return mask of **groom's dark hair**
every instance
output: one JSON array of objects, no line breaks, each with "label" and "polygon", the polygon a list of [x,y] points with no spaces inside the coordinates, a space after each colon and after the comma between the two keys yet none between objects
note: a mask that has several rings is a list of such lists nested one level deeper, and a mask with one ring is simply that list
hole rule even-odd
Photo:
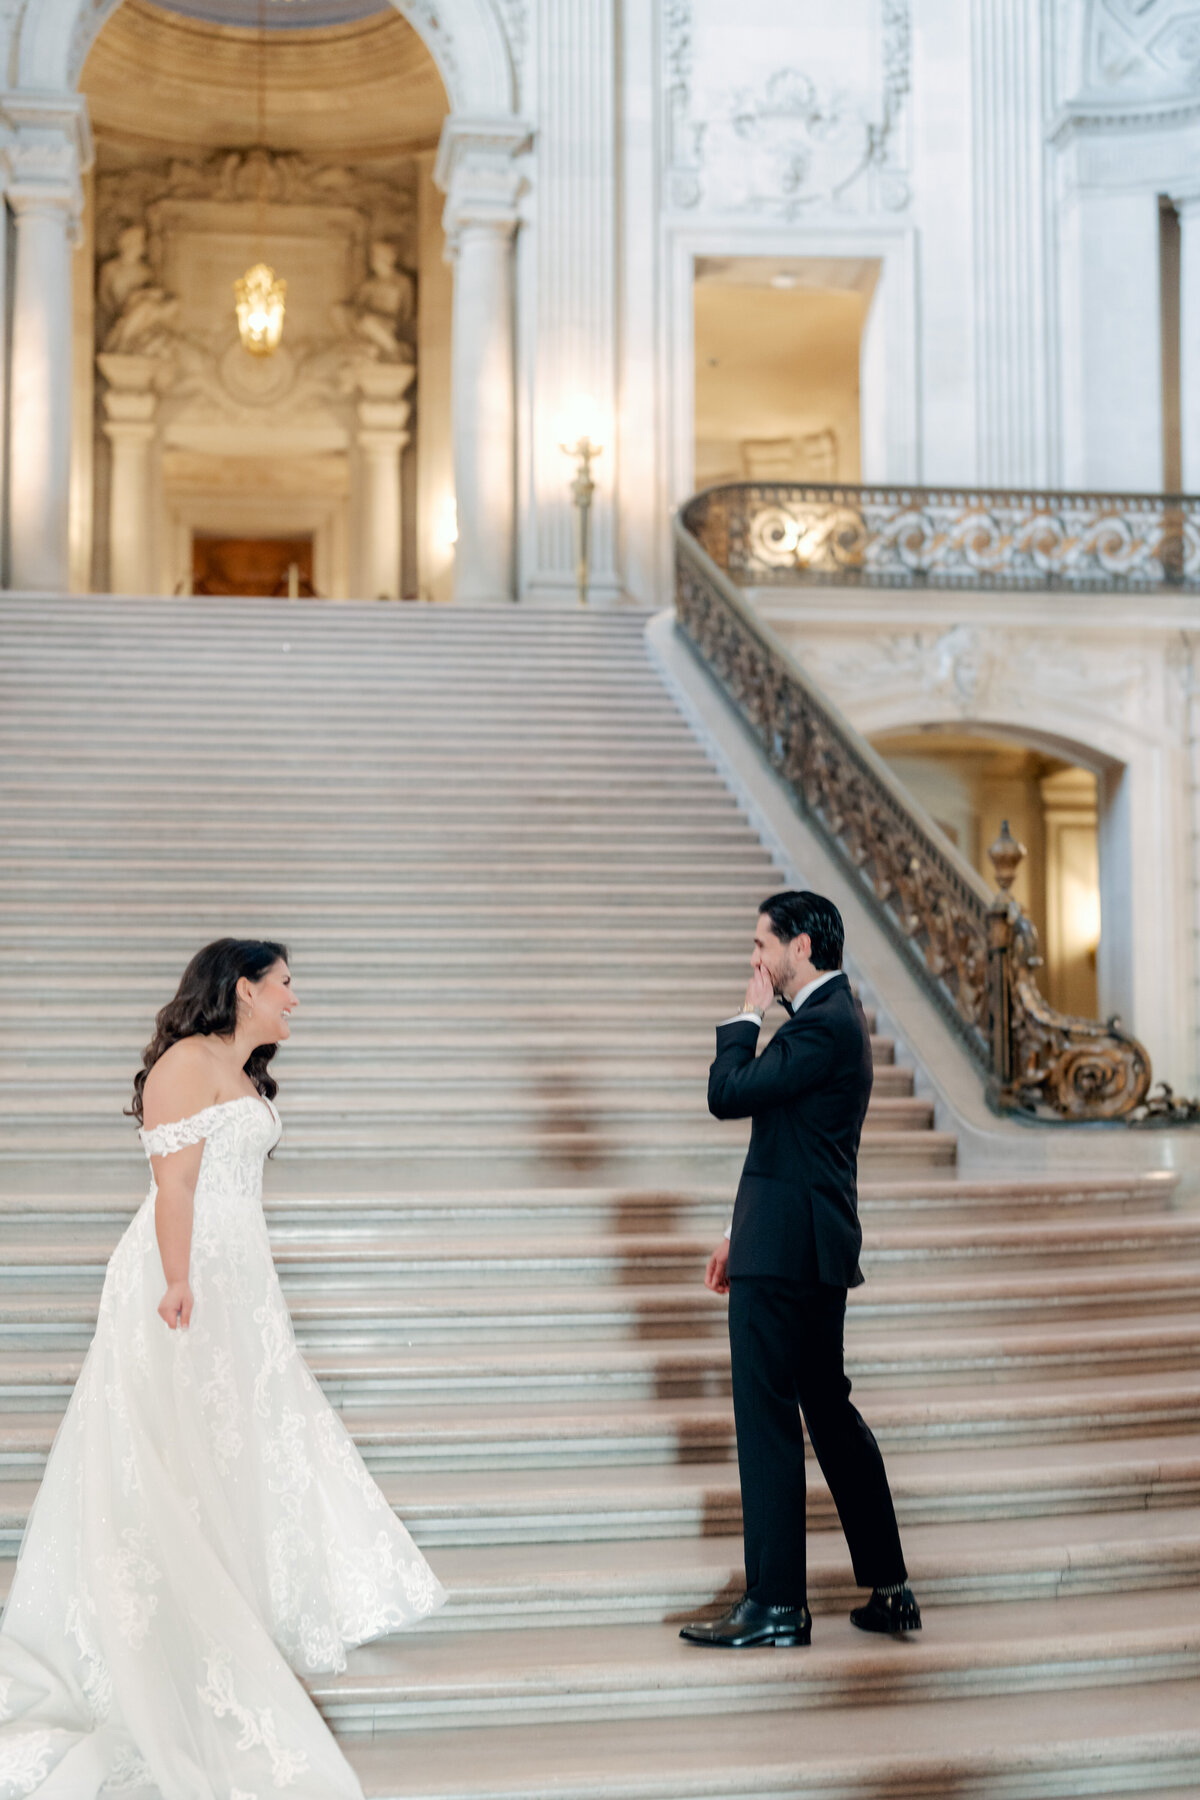
[{"label": "groom's dark hair", "polygon": [[760,905],[759,914],[769,919],[775,935],[784,943],[791,942],[803,932],[810,938],[810,959],[814,968],[820,972],[841,970],[844,945],[844,925],[838,908],[826,898],[808,890],[789,890],[771,896]]}]

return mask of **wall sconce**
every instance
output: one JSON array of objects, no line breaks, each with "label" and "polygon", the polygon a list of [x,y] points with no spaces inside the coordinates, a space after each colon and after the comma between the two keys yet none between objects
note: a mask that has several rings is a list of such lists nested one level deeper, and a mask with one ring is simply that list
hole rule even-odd
[{"label": "wall sconce", "polygon": [[437,539],[440,547],[452,552],[458,541],[457,510],[455,495],[446,495],[443,500],[438,515]]},{"label": "wall sconce", "polygon": [[575,459],[576,466],[570,489],[576,513],[576,534],[577,552],[576,575],[579,604],[586,607],[590,577],[590,516],[595,484],[591,470],[592,462],[602,451],[595,404],[589,398],[582,396],[577,399],[565,424],[560,445],[564,454]]}]

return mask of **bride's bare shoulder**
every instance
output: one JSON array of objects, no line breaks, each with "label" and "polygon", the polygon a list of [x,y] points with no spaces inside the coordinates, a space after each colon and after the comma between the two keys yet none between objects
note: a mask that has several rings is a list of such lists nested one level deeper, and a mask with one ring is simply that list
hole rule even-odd
[{"label": "bride's bare shoulder", "polygon": [[144,1091],[144,1126],[147,1130],[193,1116],[215,1102],[219,1091],[219,1069],[203,1037],[194,1036],[180,1040],[163,1053],[147,1076]]}]

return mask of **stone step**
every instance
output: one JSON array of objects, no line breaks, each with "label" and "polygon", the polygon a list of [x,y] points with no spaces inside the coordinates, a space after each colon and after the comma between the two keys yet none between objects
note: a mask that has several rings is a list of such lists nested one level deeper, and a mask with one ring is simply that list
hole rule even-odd
[{"label": "stone step", "polygon": [[[448,1631],[664,1622],[719,1613],[744,1587],[741,1535],[722,1535],[718,1515],[708,1534],[665,1542],[661,1537],[618,1539],[605,1543],[543,1542],[456,1547],[427,1538],[430,1559],[453,1599],[440,1620]],[[1062,1595],[1195,1587],[1200,1576],[1200,1515],[1194,1503],[1169,1502],[1145,1513],[1115,1505],[1111,1512],[1077,1513],[1064,1506],[1057,1516],[1031,1520],[1024,1516],[902,1521],[906,1562],[915,1592],[930,1606],[967,1607],[999,1600],[1051,1600]],[[813,1508],[808,1545],[809,1601],[815,1616],[824,1617],[853,1602],[858,1592],[842,1537],[826,1498]]]},{"label": "stone step", "polygon": [[[495,979],[497,955],[503,954],[505,973],[532,973],[544,980],[547,951],[587,946],[589,972],[663,976],[662,947],[651,932],[617,937],[612,929],[602,938],[576,931],[534,941],[529,935],[488,936],[487,944],[472,944],[455,955],[455,971]],[[66,935],[60,932],[52,942],[13,945],[0,933],[0,959],[11,980],[27,972],[44,971],[51,956],[56,979],[66,971],[87,971],[84,981],[69,984],[84,993],[97,978],[110,981],[117,971],[134,975],[146,986],[179,973],[177,944],[161,944],[151,954],[140,950],[134,938],[122,943],[105,936],[79,934],[79,941],[69,948]],[[401,941],[393,930],[387,943],[362,935],[356,944],[314,944],[305,954],[305,983],[358,979],[382,965],[393,979],[403,973],[429,981],[430,945],[425,933],[411,933]],[[719,982],[726,990],[745,969],[747,933],[727,933],[710,947],[692,945],[688,964],[702,989]],[[102,971],[95,966],[98,953],[105,958]],[[178,935],[178,946],[188,941]]]},{"label": "stone step", "polygon": [[[489,1133],[496,1127],[542,1131],[557,1118],[580,1130],[637,1131],[653,1127],[657,1143],[661,1134],[685,1128],[705,1144],[726,1146],[730,1121],[712,1119],[696,1083],[585,1084],[567,1071],[527,1083],[479,1082],[449,1091],[446,1082],[348,1083],[330,1093],[318,1084],[296,1083],[287,1089],[287,1133],[331,1131],[348,1122],[380,1131]],[[0,1133],[52,1130],[65,1144],[78,1129],[100,1143],[99,1133],[109,1127],[126,1135],[129,1125],[110,1090],[83,1089],[65,1098],[61,1092],[48,1094],[37,1084],[25,1084],[23,1091],[5,1090],[0,1099]],[[925,1099],[885,1092],[872,1095],[865,1130],[926,1131],[932,1127],[933,1105]]]},{"label": "stone step", "polygon": [[[382,1049],[431,1055],[492,1053],[496,1047],[546,1053],[582,1045],[585,1058],[599,1051],[625,1053],[633,1059],[691,1052],[706,1060],[712,1053],[714,1028],[729,1003],[728,990],[716,1001],[680,1002],[664,996],[631,1020],[628,1003],[612,1004],[607,997],[584,1015],[578,1000],[569,994],[533,996],[527,988],[485,1006],[458,992],[430,1003],[398,997],[388,1002],[360,999],[353,1010],[336,1002],[309,998],[295,1022],[295,1036],[287,1049],[342,1056],[343,1050],[354,1050],[359,1057]],[[36,1011],[0,1000],[0,1045],[7,1056],[44,1046],[47,1040],[90,1048],[101,1043],[117,1053],[131,1030],[143,1037],[153,1016],[145,1010],[162,996],[161,987],[151,1001],[135,1005],[79,1001],[47,993]],[[872,1008],[865,1008],[868,1026],[875,1022]],[[192,943],[204,943],[204,934],[197,931]],[[285,1076],[288,1064],[280,1062],[280,1074]],[[302,950],[298,980],[304,975]]]},{"label": "stone step", "polygon": [[[278,1154],[281,1163],[341,1170],[358,1164],[393,1178],[399,1162],[417,1183],[430,1181],[435,1170],[450,1186],[467,1178],[469,1170],[494,1183],[511,1173],[514,1184],[537,1170],[543,1180],[573,1169],[593,1180],[627,1179],[632,1168],[640,1169],[647,1179],[679,1179],[682,1172],[722,1175],[733,1194],[744,1151],[744,1140],[698,1142],[681,1130],[627,1127],[612,1133],[551,1127],[544,1130],[480,1130],[449,1143],[432,1128],[372,1131],[361,1125],[327,1130],[294,1128]],[[60,1184],[69,1169],[86,1169],[80,1179],[108,1181],[117,1170],[144,1189],[144,1158],[130,1122],[126,1123],[127,1136],[115,1130],[101,1145],[76,1133],[75,1143],[58,1142],[53,1133],[13,1133],[0,1150],[0,1162],[22,1170],[43,1165]],[[953,1168],[957,1143],[952,1135],[920,1130],[892,1130],[867,1128],[858,1163],[867,1177],[889,1171],[911,1176]]]},{"label": "stone step", "polygon": [[[900,1464],[891,1469],[896,1500],[915,1495],[923,1508],[946,1517],[987,1510],[995,1516],[1098,1505],[1149,1504],[1151,1499],[1190,1501],[1200,1492],[1200,1460],[1195,1435],[1171,1436],[1169,1426],[1151,1436],[1056,1441],[1052,1453],[1035,1440],[1045,1436],[1046,1409],[1039,1420],[1037,1396],[1028,1399],[1023,1420],[1034,1447],[979,1443],[998,1427],[1001,1439],[1012,1430],[1001,1397],[950,1391],[937,1401],[872,1398],[871,1417],[884,1447],[900,1446]],[[583,1467],[599,1463],[639,1465],[731,1456],[734,1436],[727,1399],[608,1400],[593,1392],[573,1402],[520,1399],[493,1391],[449,1406],[443,1396],[347,1408],[347,1419],[368,1466],[378,1469],[430,1470]],[[0,1464],[15,1473],[33,1473],[43,1464],[63,1409],[43,1406],[0,1410]],[[1075,1407],[1086,1423],[1094,1415],[1095,1395]],[[1056,1416],[1067,1418],[1070,1404],[1064,1396]],[[906,1477],[904,1457],[921,1463]]]},{"label": "stone step", "polygon": [[[289,1078],[287,1090],[289,1117],[334,1110],[338,1113],[404,1114],[444,1104],[448,1082],[453,1084],[455,1096],[480,1113],[535,1105],[540,1113],[596,1103],[605,1111],[631,1106],[638,1111],[686,1110],[703,1114],[708,1065],[702,1060],[667,1071],[651,1057],[643,1070],[619,1062],[588,1059],[566,1072],[548,1056],[499,1069],[487,1059],[431,1067],[414,1049],[411,1060],[388,1071],[373,1063],[369,1077],[334,1064],[309,1078]],[[57,1068],[62,1090],[69,1087],[72,1116],[107,1117],[121,1114],[129,1099],[131,1083],[128,1063],[108,1074],[85,1073],[86,1065]],[[0,1090],[5,1100],[0,1116],[34,1117],[62,1104],[61,1096],[47,1096],[44,1075],[13,1068],[0,1054]],[[913,1098],[914,1070],[882,1064],[876,1069],[872,1100]]]},{"label": "stone step", "polygon": [[[652,818],[636,829],[626,823],[576,836],[541,830],[535,835],[463,827],[454,831],[452,857],[447,851],[445,835],[413,833],[403,818],[394,820],[378,845],[363,834],[331,831],[320,847],[296,842],[297,829],[282,834],[278,843],[253,837],[230,837],[217,813],[211,846],[242,863],[252,855],[265,892],[277,884],[306,885],[327,879],[330,866],[377,884],[401,884],[410,891],[423,881],[447,885],[482,866],[498,885],[526,875],[550,883],[578,881],[596,870],[609,882],[621,877],[630,886],[644,870],[657,881],[708,882],[718,866],[722,884],[753,882],[757,891],[779,880],[766,853],[716,833],[670,837]],[[168,825],[143,816],[137,821],[137,843],[129,843],[126,855],[112,855],[116,834],[101,817],[92,822],[103,837],[91,853],[65,819],[48,818],[46,842],[20,841],[19,834],[5,828],[6,844],[18,863],[13,883],[26,889],[66,871],[77,884],[102,891],[116,883],[160,886],[169,880],[190,881],[206,841],[202,820],[193,818],[190,805],[184,820],[177,813]],[[56,848],[62,830],[71,829],[73,844],[69,857]]]},{"label": "stone step", "polygon": [[[1002,1298],[1005,1271],[1016,1271],[1010,1292],[1044,1304],[1058,1289],[1106,1296],[1124,1283],[1131,1297],[1186,1304],[1200,1287],[1200,1215],[1183,1214],[1165,1219],[1117,1218],[1111,1221],[892,1229],[874,1230],[862,1263],[879,1292],[854,1297],[854,1306],[886,1304],[917,1318],[924,1306],[976,1306],[982,1297]],[[306,1282],[328,1291],[349,1284],[356,1289],[369,1276],[398,1291],[439,1281],[466,1289],[518,1277],[523,1288],[581,1284],[623,1287],[645,1283],[698,1282],[713,1244],[711,1232],[692,1237],[628,1230],[621,1235],[549,1237],[505,1231],[491,1238],[469,1226],[432,1235],[379,1232],[279,1241],[274,1250],[277,1268],[295,1292]],[[0,1279],[10,1283],[30,1276],[79,1274],[95,1280],[101,1277],[116,1234],[111,1229],[67,1234],[36,1227],[0,1232]],[[1060,1265],[1047,1271],[1038,1254],[1054,1254]]]},{"label": "stone step", "polygon": [[[454,1596],[443,1622],[450,1630],[660,1621],[716,1612],[744,1587],[736,1470],[727,1464],[649,1467],[634,1477],[628,1468],[438,1471],[376,1469],[381,1488]],[[1194,1585],[1200,1576],[1200,1504],[1194,1465],[1153,1454],[1124,1473],[1111,1446],[1091,1446],[1089,1466],[1044,1468],[1044,1450],[1024,1451],[1031,1468],[1015,1466],[1021,1451],[981,1452],[995,1467],[974,1474],[955,1457],[958,1480],[920,1481],[921,1459],[895,1451],[888,1457],[910,1576],[924,1603],[960,1606],[996,1600],[1050,1600],[1063,1593],[1111,1593]],[[828,1491],[814,1468],[808,1492],[809,1596],[814,1614],[825,1615],[850,1603],[857,1589]],[[6,1425],[0,1476],[0,1597],[5,1591],[40,1471],[30,1445]]]},{"label": "stone step", "polygon": [[[607,895],[597,898],[592,890],[548,893],[540,883],[536,891],[502,889],[488,895],[488,932],[521,931],[532,944],[563,927],[603,937],[612,930],[619,936],[629,927],[660,931],[665,892],[648,893],[642,882],[623,896],[618,908]],[[362,894],[357,879],[339,884],[334,871],[321,891],[285,892],[271,910],[317,943],[344,929],[349,936],[378,929],[429,932],[445,928],[445,890],[411,895],[399,913],[386,897]],[[111,927],[164,930],[162,908],[157,899],[147,899],[139,886],[131,883],[123,895],[113,891],[91,894],[84,905],[68,890],[48,888],[35,909],[0,895],[0,923],[23,920],[34,909],[49,929],[107,930]],[[198,881],[197,889],[173,895],[169,928],[173,940],[192,942],[220,918],[250,920],[262,917],[262,892]],[[677,892],[670,901],[680,931],[689,931],[693,922],[740,932],[744,944],[747,925],[747,889],[705,897],[693,891]],[[194,897],[202,886],[207,896],[203,904]]]},{"label": "stone step", "polygon": [[[1015,1442],[1153,1433],[1200,1425],[1200,1377],[1191,1366],[1200,1332],[1181,1321],[1175,1331],[1158,1323],[1149,1332],[1084,1330],[983,1336],[858,1335],[847,1360],[847,1371],[870,1402],[875,1430],[890,1443]],[[351,1416],[396,1404],[476,1409],[490,1404],[638,1410],[605,1425],[657,1445],[667,1427],[680,1443],[701,1437],[728,1456],[733,1448],[728,1349],[721,1336],[698,1342],[653,1339],[619,1347],[587,1340],[551,1320],[537,1346],[499,1342],[477,1330],[468,1340],[369,1346],[320,1345],[307,1358],[331,1402]],[[43,1346],[0,1347],[0,1410],[45,1412],[64,1409],[83,1361],[80,1350]]]},{"label": "stone step", "polygon": [[621,1800],[775,1800],[799,1794],[810,1800],[878,1800],[884,1795],[926,1800],[1084,1800],[1084,1796],[1171,1793],[1178,1800],[1194,1800],[1200,1785],[1200,1740],[1194,1679],[1088,1690],[1064,1700],[1061,1692],[1006,1694],[955,1702],[913,1699],[904,1706],[865,1703],[855,1708],[851,1724],[841,1705],[807,1709],[798,1721],[785,1709],[756,1716],[751,1733],[736,1714],[713,1717],[699,1730],[694,1719],[628,1718],[615,1733],[605,1721],[501,1726],[454,1733],[432,1729],[347,1736],[343,1743],[369,1800]]},{"label": "stone step", "polygon": [[[355,1235],[391,1224],[448,1226],[455,1223],[552,1226],[555,1231],[583,1229],[597,1234],[707,1228],[715,1218],[728,1224],[731,1191],[724,1185],[607,1187],[591,1185],[451,1190],[388,1188],[364,1192],[329,1187],[308,1193],[292,1190],[273,1161],[266,1171],[264,1209],[274,1237],[320,1234],[330,1229]],[[974,1180],[943,1176],[919,1181],[859,1181],[859,1215],[868,1227],[875,1219],[893,1226],[970,1223],[984,1215],[992,1225],[1021,1220],[1101,1221],[1111,1217],[1158,1218],[1174,1194],[1178,1177],[1166,1170],[1138,1176]],[[84,1222],[100,1217],[122,1228],[144,1196],[134,1192],[121,1196],[44,1189],[0,1191],[0,1235],[19,1230],[43,1230],[46,1220]]]},{"label": "stone step", "polygon": [[1106,1596],[1084,1595],[1042,1603],[992,1604],[975,1609],[926,1607],[921,1634],[902,1644],[865,1641],[844,1615],[819,1621],[812,1646],[793,1655],[711,1655],[681,1641],[675,1624],[526,1630],[515,1637],[500,1665],[488,1638],[434,1630],[394,1637],[354,1653],[343,1676],[311,1678],[306,1685],[327,1721],[340,1734],[611,1719],[661,1718],[882,1704],[1032,1692],[1193,1678],[1200,1674],[1200,1586],[1146,1596],[1142,1617],[1115,1625]]},{"label": "stone step", "polygon": [[[382,1351],[404,1346],[486,1341],[501,1344],[540,1341],[547,1331],[595,1341],[723,1337],[726,1325],[720,1304],[700,1286],[698,1261],[690,1283],[580,1283],[567,1287],[539,1286],[537,1312],[530,1312],[528,1280],[441,1285],[435,1280],[366,1283],[360,1270],[345,1281],[305,1283],[284,1272],[283,1287],[302,1347]],[[946,1359],[964,1353],[961,1339],[971,1335],[977,1345],[976,1368],[1014,1359],[1017,1366],[1072,1369],[1100,1357],[1109,1369],[1177,1369],[1195,1365],[1200,1337],[1193,1290],[1178,1296],[1162,1292],[1156,1275],[1144,1281],[1139,1301],[1124,1279],[1088,1273],[1060,1284],[1042,1283],[1045,1299],[1028,1292],[1028,1278],[1005,1281],[951,1279],[912,1291],[909,1283],[889,1295],[881,1282],[856,1291],[851,1300],[851,1332],[877,1333],[904,1350],[897,1333],[939,1334]],[[50,1270],[0,1283],[0,1344],[17,1348],[53,1340],[61,1349],[85,1347],[94,1328],[102,1278],[98,1269],[55,1276]],[[861,1347],[852,1341],[853,1358],[877,1353],[864,1337]]]},{"label": "stone step", "polygon": [[[701,753],[683,748],[658,755],[650,769],[634,751],[614,745],[606,750],[566,749],[549,769],[545,755],[515,747],[484,769],[477,758],[456,760],[439,745],[405,751],[402,776],[366,748],[339,744],[335,762],[312,753],[301,761],[294,748],[263,752],[255,759],[258,773],[275,794],[321,802],[331,795],[344,797],[365,823],[376,820],[380,797],[415,820],[435,822],[439,816],[507,818],[527,824],[530,806],[580,822],[649,816],[722,825],[741,816]],[[233,809],[244,793],[245,765],[242,755],[221,754],[199,741],[190,753],[157,745],[153,767],[121,742],[106,746],[92,742],[85,783],[80,776],[80,747],[43,740],[38,746],[36,782],[0,769],[0,807],[11,797],[45,795],[54,806],[87,793],[102,801],[125,801],[134,780],[151,805],[187,798],[224,796]],[[6,733],[0,722],[0,757],[12,761],[29,750],[26,734]]]},{"label": "stone step", "polygon": [[[494,1092],[518,1091],[562,1072],[562,1056],[544,1048],[519,1054],[499,1067],[495,1056],[443,1050],[431,1058],[420,1044],[386,1055],[334,1056],[319,1046],[288,1045],[286,1069],[280,1064],[280,1077],[286,1076],[289,1105],[294,1099],[337,1098],[369,1092],[443,1094],[448,1083],[475,1098]],[[569,1080],[582,1091],[611,1093],[628,1088],[674,1095],[705,1095],[710,1056],[708,1052],[670,1057],[621,1050],[615,1043],[610,1050],[573,1057]],[[0,1091],[14,1098],[45,1096],[47,1068],[53,1067],[59,1084],[73,1096],[101,1094],[127,1099],[130,1082],[128,1057],[115,1048],[102,1058],[95,1054],[64,1061],[44,1050],[11,1057],[0,1048]],[[911,1095],[914,1081],[913,1068],[892,1065],[892,1042],[877,1041],[874,1093],[882,1097]]]}]

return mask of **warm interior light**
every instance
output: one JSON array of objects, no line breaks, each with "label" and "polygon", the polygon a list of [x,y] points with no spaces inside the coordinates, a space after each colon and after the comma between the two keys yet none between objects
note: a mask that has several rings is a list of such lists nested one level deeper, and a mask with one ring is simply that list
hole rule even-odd
[{"label": "warm interior light", "polygon": [[603,447],[604,432],[599,407],[592,396],[578,393],[564,410],[560,428],[560,442],[565,452],[574,453],[577,445],[585,439],[590,445],[593,453],[598,453]]},{"label": "warm interior light", "polygon": [[447,495],[442,502],[439,525],[439,537],[444,547],[450,549],[457,543],[458,537],[456,498],[452,495]]},{"label": "warm interior light", "polygon": [[250,268],[242,278],[234,283],[237,320],[240,339],[247,351],[258,356],[270,355],[278,346],[281,340],[285,311],[286,281],[275,277],[274,270],[260,261]]}]

